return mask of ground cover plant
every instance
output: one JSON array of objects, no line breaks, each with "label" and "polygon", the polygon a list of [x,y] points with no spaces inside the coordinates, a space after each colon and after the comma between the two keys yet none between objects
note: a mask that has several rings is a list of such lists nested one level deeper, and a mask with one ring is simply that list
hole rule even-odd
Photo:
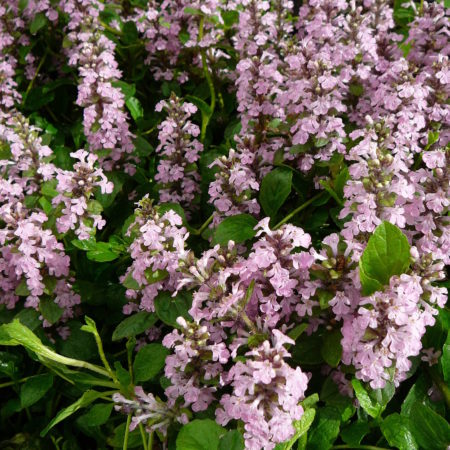
[{"label": "ground cover plant", "polygon": [[282,450],[366,449],[443,450],[450,447],[450,347],[446,268],[450,256],[449,181],[449,11],[447,2],[359,0],[0,0],[0,447],[5,449]]}]

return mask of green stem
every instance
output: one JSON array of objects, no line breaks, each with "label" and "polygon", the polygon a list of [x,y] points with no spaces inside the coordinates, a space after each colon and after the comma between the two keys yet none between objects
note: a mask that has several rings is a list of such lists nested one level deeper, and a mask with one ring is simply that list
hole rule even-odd
[{"label": "green stem", "polygon": [[[206,53],[204,49],[200,48],[200,52],[203,70],[210,92],[210,98],[211,96],[210,104],[211,114],[209,117],[203,114],[202,115],[202,122],[200,139],[203,143],[206,133],[206,131],[210,118],[214,112],[215,108],[216,100],[216,95],[213,81],[210,72],[208,68],[206,57]],[[204,31],[204,16],[201,16],[200,18],[198,39],[197,42],[199,42],[203,39]]]},{"label": "green stem", "polygon": [[375,446],[367,445],[337,445],[331,447],[331,450],[336,449],[351,449],[372,450],[390,450],[385,448]]},{"label": "green stem", "polygon": [[126,426],[125,430],[123,443],[122,450],[126,450],[128,449],[128,445],[129,429],[131,421],[131,414],[128,414],[127,419]]},{"label": "green stem", "polygon": [[144,427],[142,423],[139,423],[139,428],[141,435],[143,445],[144,449],[144,450],[148,450],[146,435],[146,433]]},{"label": "green stem", "polygon": [[255,325],[250,319],[247,314],[243,311],[242,310],[239,314],[239,316],[245,324],[252,332],[252,333],[257,334],[258,332],[258,330]]},{"label": "green stem", "polygon": [[33,77],[29,83],[25,93],[23,97],[23,104],[25,104],[29,93],[30,92],[37,77],[45,61],[48,54],[48,50],[46,50],[44,54],[37,67]]},{"label": "green stem", "polygon": [[197,229],[193,229],[191,232],[191,234],[196,235],[201,235],[205,230],[211,222],[213,220],[214,214],[212,214],[202,225],[197,231]]},{"label": "green stem", "polygon": [[277,229],[287,222],[293,217],[307,207],[316,200],[323,196],[326,192],[327,191],[322,191],[304,203],[294,210],[283,219],[277,224],[273,227],[273,231]]},{"label": "green stem", "polygon": [[94,335],[98,350],[100,358],[102,362],[110,377],[116,385],[120,386],[120,384],[115,374],[106,358],[103,347],[101,339],[98,333],[98,332],[92,334],[94,334]]},{"label": "green stem", "polygon": [[0,384],[0,388],[2,388],[12,386],[16,384],[22,383],[26,381],[31,378],[33,377],[31,376],[23,378],[22,379],[8,382],[7,382]]},{"label": "green stem", "polygon": [[149,435],[149,437],[147,447],[148,450],[153,450],[154,433],[153,430]]}]

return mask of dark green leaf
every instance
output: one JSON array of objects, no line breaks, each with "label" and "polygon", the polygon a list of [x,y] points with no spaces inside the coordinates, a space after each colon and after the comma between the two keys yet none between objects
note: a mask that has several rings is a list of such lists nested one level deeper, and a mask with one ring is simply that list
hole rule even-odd
[{"label": "dark green leaf", "polygon": [[122,321],[115,329],[112,335],[112,340],[117,341],[121,339],[135,336],[141,334],[155,324],[157,318],[155,314],[146,312],[139,312],[127,318]]},{"label": "dark green leaf", "polygon": [[400,229],[388,222],[384,222],[378,226],[370,238],[361,258],[359,264],[361,282],[364,295],[369,295],[378,290],[383,286],[388,285],[390,278],[394,275],[399,275],[405,272],[409,268],[410,260],[410,247],[407,239]]},{"label": "dark green leaf", "polygon": [[353,423],[350,425],[342,429],[340,435],[343,441],[347,444],[355,446],[361,443],[361,441],[365,435],[369,433],[370,429],[368,422],[362,422],[358,421]]},{"label": "dark green leaf", "polygon": [[48,373],[44,373],[46,374],[37,375],[30,378],[21,386],[20,395],[21,407],[26,408],[32,405],[41,399],[51,387],[53,383],[53,376]]},{"label": "dark green leaf", "polygon": [[51,324],[56,323],[61,317],[63,313],[63,309],[56,304],[52,298],[48,297],[42,297],[39,303],[39,309],[45,319]]},{"label": "dark green leaf", "polygon": [[426,450],[445,450],[450,444],[450,426],[445,419],[430,408],[422,404],[416,402],[412,407],[410,416],[411,422],[411,430],[420,448]]},{"label": "dark green leaf", "polygon": [[390,446],[397,448],[400,450],[416,450],[419,449],[411,431],[411,426],[409,418],[402,416],[397,413],[395,413],[386,417],[381,424],[380,428]]},{"label": "dark green leaf", "polygon": [[340,414],[335,408],[326,406],[318,410],[314,424],[309,433],[307,449],[310,450],[329,450],[339,433],[340,423]]},{"label": "dark green leaf", "polygon": [[122,281],[122,285],[128,289],[137,290],[141,289],[140,288],[140,286],[138,282],[132,277],[132,273],[129,273],[125,278],[123,282]]},{"label": "dark green leaf", "polygon": [[186,98],[188,101],[192,103],[198,108],[202,115],[203,115],[208,119],[211,117],[212,113],[211,107],[203,100],[200,98],[191,95],[187,95]]},{"label": "dark green leaf", "polygon": [[120,88],[120,89],[124,95],[125,99],[126,100],[131,97],[135,95],[136,89],[135,84],[126,83],[126,82],[119,80],[118,81],[114,81],[111,83],[113,87]]},{"label": "dark green leaf", "polygon": [[342,335],[340,329],[334,329],[334,330],[325,334],[323,340],[323,344],[321,348],[321,353],[326,363],[332,367],[337,367],[341,359],[342,353],[342,348],[341,343]]},{"label": "dark green leaf", "polygon": [[218,450],[244,450],[245,446],[244,445],[244,440],[242,434],[237,430],[230,430],[221,438],[219,443]]},{"label": "dark green leaf", "polygon": [[269,173],[263,178],[259,195],[259,200],[262,207],[267,216],[274,217],[289,195],[292,187],[292,171],[283,167],[278,167]]},{"label": "dark green leaf", "polygon": [[214,233],[213,244],[227,245],[230,240],[234,241],[236,243],[240,243],[245,241],[254,237],[256,233],[254,229],[257,223],[256,219],[248,214],[240,214],[232,216],[226,218],[219,224]]},{"label": "dark green leaf", "polygon": [[89,411],[78,419],[77,422],[83,426],[88,427],[99,426],[105,424],[108,420],[111,414],[113,407],[113,403],[100,403],[91,407]]},{"label": "dark green leaf", "polygon": [[49,430],[62,421],[80,409],[87,406],[97,399],[105,395],[101,392],[89,390],[84,392],[80,398],[75,402],[69,406],[61,410],[50,422],[44,429],[40,434],[42,438],[47,434]]},{"label": "dark green leaf", "polygon": [[139,100],[135,97],[131,97],[127,99],[125,103],[131,114],[131,115],[135,121],[143,117],[144,113],[144,111],[142,106]]},{"label": "dark green leaf", "polygon": [[227,433],[225,429],[219,425],[213,420],[209,419],[199,420],[197,419],[183,426],[176,439],[176,450],[218,450],[221,437]]},{"label": "dark green leaf", "polygon": [[30,25],[30,32],[31,34],[35,34],[41,29],[48,23],[48,19],[47,18],[43,12],[39,12],[41,13],[36,14]]},{"label": "dark green leaf", "polygon": [[170,293],[166,292],[161,292],[155,299],[154,301],[156,313],[160,320],[166,324],[173,327],[180,328],[176,320],[180,316],[189,321],[191,318],[188,312],[191,306],[191,300],[188,293],[183,292],[179,292],[176,297],[172,297]]},{"label": "dark green leaf", "polygon": [[169,352],[164,346],[158,343],[153,343],[146,345],[140,349],[135,358],[133,365],[134,376],[136,382],[140,382],[149,380],[156,376],[163,368],[165,364],[165,360]]}]

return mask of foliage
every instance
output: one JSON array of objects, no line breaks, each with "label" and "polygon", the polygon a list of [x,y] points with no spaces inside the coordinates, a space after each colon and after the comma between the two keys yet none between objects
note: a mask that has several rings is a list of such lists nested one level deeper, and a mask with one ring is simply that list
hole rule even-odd
[{"label": "foliage", "polygon": [[449,127],[448,2],[305,0],[164,0],[10,0],[0,3],[0,445],[1,449],[125,449],[228,450],[355,449],[444,450],[450,446],[450,344],[446,268],[449,263]]}]

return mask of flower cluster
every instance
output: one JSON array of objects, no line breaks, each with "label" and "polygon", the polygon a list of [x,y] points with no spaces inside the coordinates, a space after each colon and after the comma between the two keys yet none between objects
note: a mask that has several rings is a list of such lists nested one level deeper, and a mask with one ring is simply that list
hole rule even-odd
[{"label": "flower cluster", "polygon": [[[153,321],[136,346],[143,349],[146,341],[159,341],[168,349],[160,398],[135,386],[124,386],[113,397],[117,410],[128,414],[132,429],[145,427],[163,442],[172,423],[186,424],[192,410],[200,416],[215,412],[216,421],[224,426],[237,421],[249,450],[271,449],[295,436],[295,421],[301,420],[311,402],[302,403],[318,372],[337,384],[340,393],[354,398],[355,377],[370,391],[406,381],[419,361],[435,365],[441,350],[423,338],[446,304],[445,265],[450,263],[450,137],[448,11],[443,3],[411,2],[409,25],[399,26],[389,0],[306,0],[300,3],[289,0],[180,0],[113,2],[98,0],[15,0],[0,6],[0,306],[13,310],[23,297],[25,306],[39,311],[45,327],[72,318],[82,299],[72,289],[79,266],[93,267],[96,283],[127,289],[119,306],[127,316],[136,313]],[[28,44],[36,26],[44,42],[50,29],[66,33],[58,71],[75,73],[78,107],[72,114],[83,126],[84,136],[46,92],[61,86],[41,64],[34,70],[34,60],[42,49]],[[138,97],[152,91],[162,95],[131,130],[124,91],[132,84]],[[124,242],[123,254],[110,250],[104,259],[116,259],[112,266],[100,265],[93,250],[71,261],[73,249],[66,244],[75,237],[74,245],[112,249],[112,242]],[[144,135],[156,148],[140,160],[134,158],[134,132],[142,145]],[[316,341],[317,361],[305,362],[302,344]],[[373,279],[364,271],[392,256],[396,267],[378,267]],[[389,232],[398,238],[399,255],[384,255],[390,248]],[[39,92],[50,102],[34,109]],[[98,228],[109,243],[92,239]],[[108,205],[109,226],[101,215],[103,205]],[[131,199],[141,198],[133,215]],[[83,277],[74,289],[83,291]],[[43,136],[35,123],[48,129]]]},{"label": "flower cluster", "polygon": [[[1,303],[13,309],[20,296],[26,297],[25,306],[30,308],[39,309],[41,298],[51,298],[61,309],[60,319],[65,320],[73,316],[73,307],[80,302],[80,297],[73,292],[69,275],[70,258],[65,254],[64,245],[58,241],[50,228],[45,226],[48,219],[47,215],[30,201],[31,195],[39,192],[42,183],[50,179],[55,171],[55,167],[48,161],[53,151],[47,146],[43,145],[37,130],[16,110],[5,122],[0,116],[0,146],[8,148],[11,154],[10,158],[0,160],[0,215],[1,219],[0,236],[0,286],[3,292]],[[50,325],[45,320],[43,325]]]},{"label": "flower cluster", "polygon": [[[189,66],[198,66],[200,62],[198,56],[193,50],[199,48],[210,50],[209,59],[220,58],[224,53],[212,48],[222,38],[223,32],[218,28],[213,26],[213,21],[208,19],[213,15],[218,21],[220,0],[165,0],[161,2],[150,0],[144,8],[137,7],[132,18],[142,36],[147,54],[145,61],[149,66],[155,79],[168,81],[175,79],[180,83],[185,83],[189,78]],[[199,14],[191,13],[199,10]],[[207,18],[201,20],[201,15]]]},{"label": "flower cluster", "polygon": [[96,187],[100,188],[101,193],[106,194],[112,193],[113,185],[106,177],[101,169],[95,167],[94,165],[97,160],[97,156],[84,150],[80,150],[70,154],[71,157],[78,160],[73,167],[74,171],[69,171],[58,169],[56,175],[57,182],[56,189],[58,193],[52,200],[53,206],[63,205],[62,214],[57,220],[57,228],[59,232],[64,233],[73,229],[80,240],[88,239],[93,233],[95,229],[102,229],[106,222],[100,215],[102,208],[100,204],[96,201],[90,199],[93,195],[93,191]]},{"label": "flower cluster", "polygon": [[103,7],[102,3],[97,1],[77,0],[64,0],[61,6],[70,18],[68,26],[69,32],[68,37],[73,45],[68,52],[69,64],[78,67],[81,83],[78,89],[77,104],[84,108],[84,131],[91,150],[95,152],[104,149],[110,151],[107,158],[101,157],[101,166],[107,170],[112,170],[120,163],[125,164],[126,169],[130,174],[135,172],[130,162],[126,163],[127,157],[134,149],[133,136],[129,130],[128,115],[125,111],[125,98],[119,87],[113,84],[121,78],[121,74],[114,56],[115,44],[102,33],[102,27],[99,15]]},{"label": "flower cluster", "polygon": [[228,157],[222,156],[214,161],[213,166],[219,169],[215,175],[215,180],[209,184],[209,191],[210,199],[216,209],[215,224],[219,221],[220,217],[233,215],[245,212],[250,212],[251,214],[258,215],[260,211],[259,205],[255,198],[251,198],[253,193],[259,190],[259,185],[252,170],[248,166],[243,164],[239,155],[231,148]]},{"label": "flower cluster", "polygon": [[152,394],[146,394],[140,385],[134,388],[135,398],[132,400],[126,398],[121,394],[117,393],[113,395],[113,399],[116,411],[120,411],[125,414],[133,414],[129,430],[133,430],[141,423],[147,424],[149,422],[151,423],[145,427],[148,432],[158,431],[166,435],[168,426],[175,420],[183,424],[188,422],[186,414],[168,409],[166,404]]},{"label": "flower cluster", "polygon": [[189,120],[190,116],[197,111],[197,107],[190,103],[183,103],[173,94],[169,101],[161,101],[156,106],[157,111],[165,110],[169,116],[159,125],[159,144],[156,150],[161,156],[155,180],[163,186],[159,192],[161,202],[172,202],[180,204],[186,209],[192,209],[195,196],[200,192],[199,185],[199,176],[195,164],[199,158],[199,153],[203,150],[203,146],[196,138],[200,132],[199,127]]},{"label": "flower cluster", "polygon": [[161,214],[157,207],[153,207],[151,200],[146,196],[138,203],[138,207],[135,212],[136,218],[134,222],[130,227],[127,234],[133,238],[129,251],[133,262],[121,280],[127,288],[127,297],[131,299],[130,303],[124,307],[124,312],[128,314],[136,310],[154,311],[154,300],[160,291],[164,290],[175,291],[180,274],[177,270],[181,261],[185,259],[188,253],[185,247],[185,242],[188,237],[187,231],[182,225],[182,218],[171,209]]},{"label": "flower cluster", "polygon": [[304,409],[298,404],[304,397],[308,382],[308,378],[299,367],[293,369],[284,360],[291,355],[285,348],[283,344],[294,344],[293,340],[285,336],[279,330],[273,330],[272,342],[266,340],[258,347],[246,353],[247,359],[245,363],[237,362],[227,374],[224,383],[233,385],[233,395],[225,394],[220,401],[221,407],[216,412],[218,422],[223,425],[227,424],[230,420],[242,420],[245,425],[245,431],[244,436],[247,448],[253,450],[274,448],[276,443],[283,442],[291,438],[295,431],[292,421],[301,419]]}]

